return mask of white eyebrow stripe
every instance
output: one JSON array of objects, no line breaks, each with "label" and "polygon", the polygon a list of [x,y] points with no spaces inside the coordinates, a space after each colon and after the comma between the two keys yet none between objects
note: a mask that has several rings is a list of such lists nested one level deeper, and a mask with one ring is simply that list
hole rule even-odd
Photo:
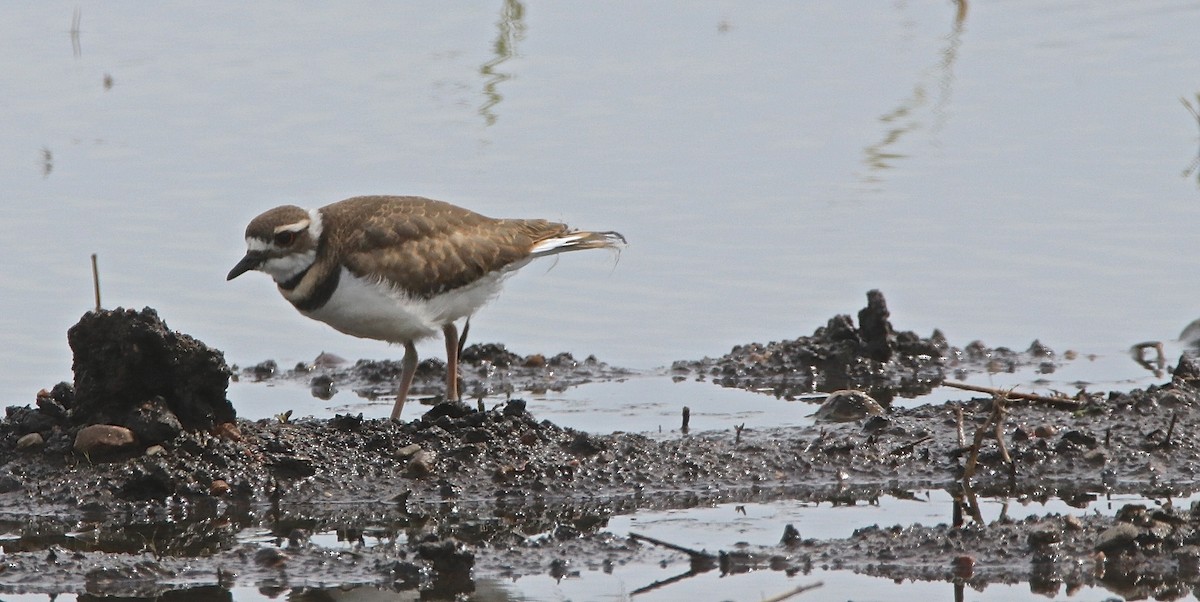
[{"label": "white eyebrow stripe", "polygon": [[246,240],[248,251],[253,252],[260,252],[268,250],[270,246],[269,242],[252,237],[247,237]]},{"label": "white eyebrow stripe", "polygon": [[310,226],[311,220],[309,219],[305,219],[292,224],[288,224],[276,227],[274,230],[275,233],[286,232],[284,231],[293,232],[299,232]]}]

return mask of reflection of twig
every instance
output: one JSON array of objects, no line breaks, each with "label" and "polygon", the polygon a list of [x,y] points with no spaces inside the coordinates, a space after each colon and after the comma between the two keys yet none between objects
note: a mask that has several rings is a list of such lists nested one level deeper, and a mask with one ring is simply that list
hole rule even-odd
[{"label": "reflection of twig", "polygon": [[630,596],[638,595],[652,591],[697,575],[708,570],[702,571],[698,571],[694,569],[690,570],[663,580],[659,580],[630,592]]},{"label": "reflection of twig", "polygon": [[959,528],[964,525],[963,512],[965,510],[977,524],[983,524],[983,519],[976,495],[971,484],[964,479],[961,484],[962,488],[961,496],[957,494],[952,494],[954,499],[952,508],[953,516],[952,522],[955,528]]},{"label": "reflection of twig", "polygon": [[[1200,109],[1196,108],[1200,105],[1200,93],[1196,93],[1197,102],[1197,106],[1193,106],[1185,96],[1180,98],[1182,103],[1195,119],[1199,128],[1200,126]],[[1186,178],[1196,171],[1197,174],[1197,182],[1200,186],[1200,156],[1200,152],[1199,150],[1197,156],[1184,171],[1182,175]]]},{"label": "reflection of twig", "polygon": [[511,79],[511,75],[497,72],[495,68],[516,55],[516,43],[524,38],[525,26],[523,22],[524,8],[518,0],[506,0],[498,25],[499,34],[493,46],[495,57],[480,67],[480,73],[487,78],[484,88],[485,103],[480,107],[479,111],[488,126],[493,125],[498,119],[492,109],[502,100],[502,96],[496,90],[500,83]]},{"label": "reflection of twig", "polygon": [[812,589],[818,588],[823,586],[823,582],[819,581],[814,583],[797,587],[793,589],[771,597],[770,598],[766,598],[761,602],[780,602],[794,596]]},{"label": "reflection of twig", "polygon": [[[906,134],[920,129],[922,124],[916,110],[928,103],[927,80],[936,79],[937,91],[930,111],[935,119],[929,130],[935,134],[940,131],[949,113],[946,109],[952,96],[954,77],[953,70],[961,40],[964,23],[967,15],[967,0],[955,0],[956,9],[954,23],[950,34],[945,38],[949,44],[940,53],[941,59],[936,66],[925,71],[918,80],[910,96],[902,101],[900,105],[890,112],[878,118],[889,127],[881,140],[864,148],[865,162],[869,171],[876,173],[892,168],[895,159],[906,158],[905,154],[896,151],[900,141]],[[873,181],[877,179],[877,174],[866,179]]]},{"label": "reflection of twig", "polygon": [[1017,399],[1040,402],[1058,406],[1067,409],[1078,409],[1081,404],[1076,400],[1064,397],[1050,397],[1036,394],[1002,390],[1000,389],[950,381],[943,381],[942,385],[969,391],[985,393],[993,395],[1003,395],[1010,399]]},{"label": "reflection of twig", "polygon": [[82,53],[80,37],[81,7],[76,7],[73,12],[72,23],[70,31],[70,35],[72,44],[73,54],[74,58],[80,58]]},{"label": "reflection of twig", "polygon": [[[1166,358],[1163,344],[1156,340],[1135,344],[1132,349],[1135,362],[1144,368],[1151,371],[1157,377],[1162,377],[1166,364]],[[1153,364],[1144,356],[1147,349],[1156,349],[1156,358]]]},{"label": "reflection of twig", "polygon": [[[1198,128],[1200,126],[1200,110],[1193,106],[1190,102],[1186,97],[1181,97],[1180,100],[1197,121]],[[1200,105],[1200,93],[1197,93],[1197,101]]]},{"label": "reflection of twig", "polygon": [[703,551],[698,551],[654,538],[633,533],[629,533],[629,538],[636,541],[644,541],[662,547],[687,554],[692,562],[688,571],[664,580],[657,581],[633,591],[630,595],[639,595],[714,569],[716,557]]},{"label": "reflection of twig", "polygon": [[43,147],[41,151],[42,157],[42,173],[44,178],[49,176],[53,169],[54,165],[52,152],[49,148]]}]

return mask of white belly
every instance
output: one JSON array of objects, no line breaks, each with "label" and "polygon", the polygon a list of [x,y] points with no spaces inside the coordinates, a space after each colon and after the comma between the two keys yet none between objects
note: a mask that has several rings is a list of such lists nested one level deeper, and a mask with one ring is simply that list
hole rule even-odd
[{"label": "white belly", "polygon": [[318,309],[302,313],[309,317],[326,323],[344,333],[359,337],[398,343],[417,340],[441,333],[443,326],[456,320],[470,316],[499,292],[505,273],[492,273],[470,285],[441,294],[429,299],[414,298],[388,286],[357,278],[343,267],[337,288],[327,303]]}]

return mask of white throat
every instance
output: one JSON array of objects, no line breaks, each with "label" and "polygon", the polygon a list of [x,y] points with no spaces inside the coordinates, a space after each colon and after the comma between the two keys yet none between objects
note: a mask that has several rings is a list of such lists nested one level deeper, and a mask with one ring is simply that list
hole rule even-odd
[{"label": "white throat", "polygon": [[281,284],[292,279],[308,268],[315,262],[316,250],[310,250],[302,253],[295,253],[266,260],[259,269],[271,276],[276,283]]}]

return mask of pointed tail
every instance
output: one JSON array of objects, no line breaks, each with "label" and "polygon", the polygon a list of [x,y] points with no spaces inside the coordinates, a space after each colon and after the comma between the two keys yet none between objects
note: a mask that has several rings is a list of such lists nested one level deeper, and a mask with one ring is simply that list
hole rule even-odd
[{"label": "pointed tail", "polygon": [[531,250],[531,257],[544,257],[570,251],[604,248],[613,249],[619,251],[627,244],[625,238],[619,233],[612,231],[602,232],[572,231],[538,242]]}]

